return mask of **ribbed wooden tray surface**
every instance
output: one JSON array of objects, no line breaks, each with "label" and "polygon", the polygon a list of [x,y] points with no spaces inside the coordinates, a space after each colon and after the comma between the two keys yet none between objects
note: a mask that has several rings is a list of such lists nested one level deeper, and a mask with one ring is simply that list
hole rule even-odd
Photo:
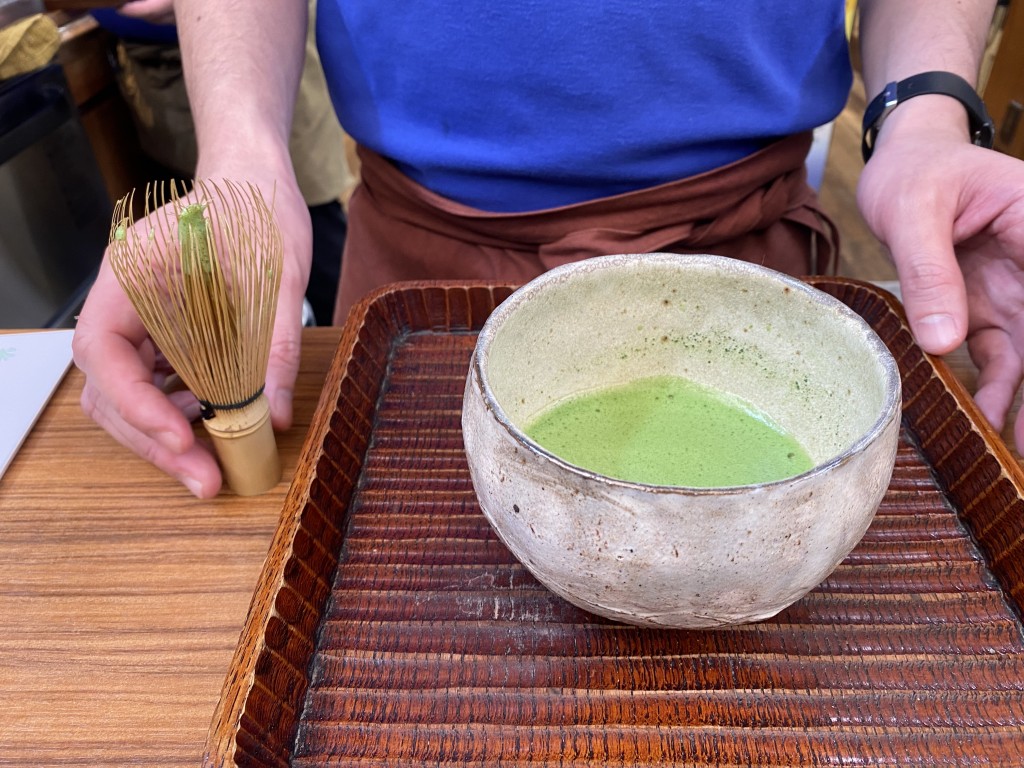
[{"label": "ribbed wooden tray surface", "polygon": [[914,345],[897,302],[867,284],[837,279],[814,279],[866,318],[896,355],[904,381],[904,420],[895,472],[876,519],[858,547],[817,589],[770,621],[710,631],[652,630],[616,624],[574,608],[539,585],[497,539],[477,506],[463,451],[460,422],[463,389],[475,332],[509,288],[416,284],[384,292],[365,304],[346,332],[224,691],[208,744],[208,764],[254,766],[444,766],[878,765],[1024,764],[1024,641],[1018,606],[1024,593],[1020,470],[943,366],[930,360]]}]

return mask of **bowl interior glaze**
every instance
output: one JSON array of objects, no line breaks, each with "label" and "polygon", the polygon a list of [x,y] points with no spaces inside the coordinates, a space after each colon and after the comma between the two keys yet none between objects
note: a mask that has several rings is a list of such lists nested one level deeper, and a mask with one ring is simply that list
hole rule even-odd
[{"label": "bowl interior glaze", "polygon": [[672,374],[738,396],[771,416],[781,427],[798,438],[816,464],[825,463],[868,435],[892,401],[895,366],[887,349],[862,319],[840,302],[798,280],[724,257],[648,255],[598,258],[569,271],[550,273],[499,307],[483,334],[484,354],[477,359],[498,413],[516,433],[552,404],[576,394],[653,375]]}]

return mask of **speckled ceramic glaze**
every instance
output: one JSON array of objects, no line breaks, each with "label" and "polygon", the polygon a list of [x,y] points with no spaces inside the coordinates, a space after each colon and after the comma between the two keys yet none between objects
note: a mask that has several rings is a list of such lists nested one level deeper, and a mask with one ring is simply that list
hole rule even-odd
[{"label": "speckled ceramic glaze", "polygon": [[[473,483],[483,511],[503,542],[540,582],[569,601],[596,614],[633,624],[678,627],[704,627],[753,621],[774,615],[822,582],[862,538],[887,487],[894,462],[901,413],[900,376],[890,353],[866,323],[843,304],[800,281],[760,267],[722,257],[652,254],[600,257],[554,269],[520,289],[494,311],[480,334],[466,386],[462,423]],[[572,465],[547,452],[523,434],[522,427],[549,404],[580,392],[657,374],[673,374],[737,395],[764,411],[802,443],[817,466],[804,474],[778,482],[714,489],[655,486],[613,480]]]}]

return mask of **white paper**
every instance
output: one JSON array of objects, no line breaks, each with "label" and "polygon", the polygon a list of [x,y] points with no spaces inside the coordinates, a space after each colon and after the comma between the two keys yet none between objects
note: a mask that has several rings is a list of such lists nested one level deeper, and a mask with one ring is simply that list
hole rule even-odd
[{"label": "white paper", "polygon": [[0,478],[5,471],[68,369],[72,359],[71,343],[73,330],[55,330],[23,333],[0,334]]}]

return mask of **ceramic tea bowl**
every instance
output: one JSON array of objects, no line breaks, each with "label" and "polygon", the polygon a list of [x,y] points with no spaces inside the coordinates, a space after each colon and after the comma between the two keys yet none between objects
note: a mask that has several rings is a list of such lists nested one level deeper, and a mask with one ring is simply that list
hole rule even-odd
[{"label": "ceramic tea bowl", "polygon": [[[462,422],[472,481],[483,512],[503,542],[536,578],[556,594],[593,614],[636,625],[696,628],[755,621],[775,615],[823,581],[863,537],[889,484],[897,446],[901,408],[901,385],[895,360],[871,328],[844,304],[801,281],[761,267],[721,257],[649,254],[599,257],[556,268],[522,287],[493,312],[479,335],[465,389]],[[580,393],[657,374],[678,376],[733,395],[759,408],[799,441],[814,464],[812,469],[785,479],[749,485],[703,488],[653,485],[614,479],[569,463],[528,438],[523,429],[542,409]]]}]

